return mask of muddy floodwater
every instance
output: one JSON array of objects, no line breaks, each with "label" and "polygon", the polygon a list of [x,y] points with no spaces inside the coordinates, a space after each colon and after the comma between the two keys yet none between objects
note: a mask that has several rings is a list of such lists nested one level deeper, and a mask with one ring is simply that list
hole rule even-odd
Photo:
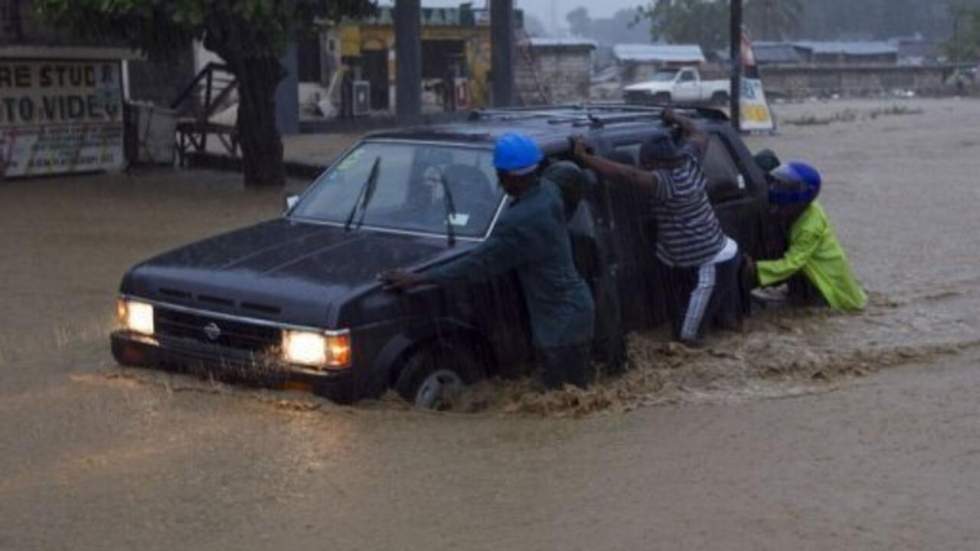
[{"label": "muddy floodwater", "polygon": [[980,101],[949,99],[812,103],[775,106],[783,122],[779,136],[749,137],[751,148],[772,147],[783,159],[806,159],[826,177],[821,198],[871,298],[867,312],[849,317],[816,310],[768,309],[751,318],[744,334],[713,335],[705,349],[693,351],[667,344],[659,333],[631,336],[630,351],[638,369],[586,392],[529,393],[522,382],[488,382],[473,391],[455,413],[411,412],[393,397],[344,408],[302,393],[238,388],[184,376],[116,367],[107,349],[116,287],[124,269],[143,258],[185,242],[275,216],[282,205],[282,192],[241,190],[234,173],[160,171],[0,182],[0,549],[626,549],[979,549],[980,545],[980,236]]}]

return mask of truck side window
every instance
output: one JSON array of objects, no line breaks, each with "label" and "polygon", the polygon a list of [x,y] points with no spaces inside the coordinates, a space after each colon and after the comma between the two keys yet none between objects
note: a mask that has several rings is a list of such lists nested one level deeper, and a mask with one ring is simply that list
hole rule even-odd
[{"label": "truck side window", "polygon": [[711,135],[708,142],[708,146],[702,161],[702,166],[707,182],[707,188],[709,196],[713,202],[722,201],[743,196],[747,193],[744,176],[740,172],[731,155],[725,143],[716,135]]},{"label": "truck side window", "polygon": [[619,162],[628,162],[634,166],[638,166],[639,152],[641,144],[639,142],[634,144],[622,145],[615,147],[610,155],[610,159]]},{"label": "truck side window", "polygon": [[683,82],[691,82],[696,80],[695,77],[694,73],[690,71],[685,71],[681,73],[680,81]]}]

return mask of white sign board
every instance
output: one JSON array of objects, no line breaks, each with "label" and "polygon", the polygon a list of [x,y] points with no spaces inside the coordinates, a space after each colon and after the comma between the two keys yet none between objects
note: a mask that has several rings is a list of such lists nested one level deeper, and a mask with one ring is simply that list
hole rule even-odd
[{"label": "white sign board", "polygon": [[760,74],[756,63],[751,41],[744,29],[741,38],[741,51],[744,75],[741,81],[740,106],[740,130],[749,132],[754,131],[771,131],[775,129],[775,125],[772,113],[766,100]]},{"label": "white sign board", "polygon": [[79,60],[15,59],[0,59],[0,160],[5,164],[5,176],[28,176],[121,169],[124,165],[121,62],[117,60]]},{"label": "white sign board", "polygon": [[740,108],[740,125],[742,131],[771,131],[775,127],[772,115],[764,94],[762,81],[757,78],[742,78],[741,83]]}]

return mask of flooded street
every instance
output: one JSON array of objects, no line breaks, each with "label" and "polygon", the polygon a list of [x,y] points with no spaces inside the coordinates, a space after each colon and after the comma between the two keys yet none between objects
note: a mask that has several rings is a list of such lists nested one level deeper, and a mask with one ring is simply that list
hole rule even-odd
[{"label": "flooded street", "polygon": [[0,484],[0,549],[754,549],[975,549],[980,547],[980,399],[980,215],[980,134],[980,101],[946,99],[812,103],[774,106],[783,123],[780,135],[748,138],[752,150],[771,146],[784,160],[803,159],[819,167],[826,181],[820,198],[872,300],[866,313],[850,317],[822,311],[773,309],[757,313],[744,333],[713,336],[704,350],[691,351],[666,344],[658,334],[632,336],[631,355],[640,368],[589,391],[533,395],[520,383],[487,383],[471,397],[473,413],[425,413],[408,410],[392,398],[345,408],[302,393],[237,388],[188,377],[116,367],[108,351],[116,288],[126,267],[179,244],[278,215],[282,191],[241,191],[238,174],[189,171],[0,182]]}]

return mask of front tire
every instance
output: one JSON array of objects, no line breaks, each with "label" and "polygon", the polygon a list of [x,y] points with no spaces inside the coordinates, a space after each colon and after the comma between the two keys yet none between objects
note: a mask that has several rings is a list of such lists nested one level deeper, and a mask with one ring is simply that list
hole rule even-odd
[{"label": "front tire", "polygon": [[394,388],[402,398],[418,409],[444,410],[449,408],[454,398],[460,394],[465,386],[476,382],[486,376],[483,367],[466,347],[431,344],[422,347],[409,357],[400,373]]}]

